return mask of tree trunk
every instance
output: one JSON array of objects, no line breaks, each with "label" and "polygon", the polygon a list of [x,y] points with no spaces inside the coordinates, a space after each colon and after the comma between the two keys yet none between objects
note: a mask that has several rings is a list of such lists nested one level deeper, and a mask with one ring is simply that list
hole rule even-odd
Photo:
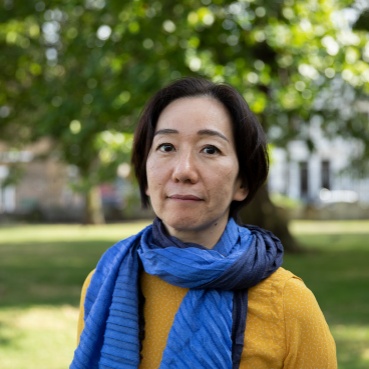
[{"label": "tree trunk", "polygon": [[105,220],[102,203],[101,195],[99,186],[92,186],[88,191],[86,195],[85,214],[85,218],[84,220],[85,224],[104,224]]},{"label": "tree trunk", "polygon": [[240,217],[242,222],[246,224],[254,224],[272,232],[280,239],[286,252],[300,252],[302,249],[295,238],[291,234],[288,227],[288,218],[286,212],[281,208],[274,205],[270,199],[266,186],[263,186],[258,192],[252,202],[240,211]]}]

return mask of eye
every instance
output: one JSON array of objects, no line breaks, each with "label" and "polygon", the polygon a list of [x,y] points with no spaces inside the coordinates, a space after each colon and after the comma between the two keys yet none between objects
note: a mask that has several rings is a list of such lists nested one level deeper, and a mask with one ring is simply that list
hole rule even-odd
[{"label": "eye", "polygon": [[158,150],[162,152],[169,152],[174,151],[174,146],[172,144],[166,143],[162,143],[164,144],[160,144],[157,149]]},{"label": "eye", "polygon": [[220,150],[216,147],[212,145],[210,145],[206,146],[203,150],[206,154],[212,155],[220,153]]}]

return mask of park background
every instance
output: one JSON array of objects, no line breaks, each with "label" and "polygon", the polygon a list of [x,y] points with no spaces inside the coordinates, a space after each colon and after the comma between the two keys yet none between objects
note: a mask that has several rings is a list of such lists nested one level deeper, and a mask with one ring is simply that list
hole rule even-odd
[{"label": "park background", "polygon": [[144,104],[156,90],[174,79],[190,75],[203,76],[218,82],[229,82],[241,92],[267,132],[270,143],[271,176],[255,200],[242,214],[242,220],[270,229],[281,238],[286,248],[285,267],[301,276],[317,297],[337,342],[339,365],[344,369],[369,368],[369,257],[369,181],[369,14],[367,1],[329,0],[213,0],[149,1],[59,0],[22,2],[3,0],[0,6],[0,366],[4,369],[67,368],[75,348],[79,295],[82,282],[107,247],[142,228],[152,217],[152,212],[140,209],[137,186],[130,172],[129,158],[135,123]]}]

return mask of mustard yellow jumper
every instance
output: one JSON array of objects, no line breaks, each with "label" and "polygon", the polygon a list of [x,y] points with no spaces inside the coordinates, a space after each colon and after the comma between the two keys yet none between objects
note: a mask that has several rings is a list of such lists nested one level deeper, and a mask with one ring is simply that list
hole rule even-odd
[{"label": "mustard yellow jumper", "polygon": [[[249,298],[243,354],[239,369],[337,369],[335,344],[320,308],[313,294],[305,285],[302,280],[283,268],[279,268],[275,273],[248,291]],[[156,277],[143,273],[141,279],[141,286],[145,301],[144,311],[145,327],[145,338],[143,342],[142,359],[139,369],[154,369],[159,368],[167,337],[176,313],[185,294],[187,289],[171,285]],[[83,306],[85,295],[93,273],[89,274],[83,286],[81,298],[80,315],[78,325],[78,338],[83,330],[84,310]]]}]

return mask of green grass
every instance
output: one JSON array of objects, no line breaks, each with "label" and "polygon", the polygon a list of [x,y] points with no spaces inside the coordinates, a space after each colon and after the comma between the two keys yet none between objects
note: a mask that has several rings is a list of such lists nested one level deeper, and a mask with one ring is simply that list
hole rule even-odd
[{"label": "green grass", "polygon": [[[0,227],[0,357],[1,369],[37,369],[41,368],[56,369],[67,368],[71,360],[76,340],[76,324],[78,313],[78,305],[81,285],[88,272],[95,267],[97,261],[106,248],[123,238],[138,231],[147,223],[142,222],[92,227],[75,225],[38,225],[4,226]],[[340,369],[363,369],[369,367],[369,221],[349,221],[331,222],[293,221],[290,228],[307,251],[301,255],[286,255],[284,266],[301,277],[316,296],[334,335],[337,345]]]},{"label": "green grass", "polygon": [[70,363],[76,338],[75,332],[77,315],[78,313],[76,308],[69,305],[36,305],[25,308],[13,307],[0,309],[0,356],[1,368],[6,369],[34,369],[39,368],[66,369]]},{"label": "green grass", "polygon": [[73,356],[76,342],[76,325],[78,314],[78,306],[81,287],[88,272],[94,268],[102,253],[110,246],[119,240],[137,232],[145,226],[148,222],[135,222],[135,223],[89,227],[77,225],[39,225],[0,227],[0,369],[63,369],[68,368]]},{"label": "green grass", "polygon": [[340,369],[369,369],[369,270],[368,266],[369,258],[369,221],[338,221],[334,222],[324,221],[317,222],[309,221],[296,221],[291,223],[291,229],[308,251],[302,255],[286,255],[284,266],[300,276],[314,293],[326,317],[337,345],[338,360]]}]

